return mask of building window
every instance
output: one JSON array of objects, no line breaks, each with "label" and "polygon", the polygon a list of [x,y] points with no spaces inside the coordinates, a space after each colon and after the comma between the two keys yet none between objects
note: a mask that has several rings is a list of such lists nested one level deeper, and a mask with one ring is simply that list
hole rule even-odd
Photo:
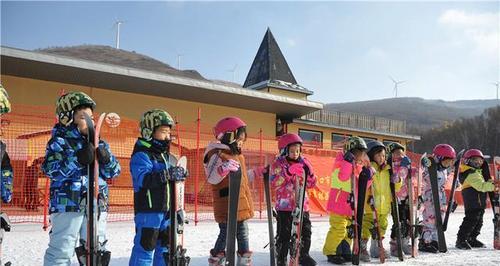
[{"label": "building window", "polygon": [[396,143],[400,143],[400,141],[392,140],[384,139],[383,142],[384,145],[386,146],[390,144],[391,143],[395,142]]},{"label": "building window", "polygon": [[353,136],[349,134],[344,134],[332,133],[331,138],[332,143],[331,144],[331,148],[334,149],[340,149],[342,148],[345,141],[348,137]]},{"label": "building window", "polygon": [[304,145],[317,147],[321,147],[322,146],[323,138],[323,133],[320,131],[307,130],[303,129],[299,129],[299,135],[302,139],[304,141]]},{"label": "building window", "polygon": [[367,143],[373,141],[377,141],[377,139],[375,138],[368,137],[362,136],[358,136],[360,137]]}]

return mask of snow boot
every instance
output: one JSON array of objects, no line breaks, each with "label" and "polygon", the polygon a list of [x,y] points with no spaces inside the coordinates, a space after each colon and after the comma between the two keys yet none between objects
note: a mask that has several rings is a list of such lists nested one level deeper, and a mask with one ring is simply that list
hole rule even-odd
[{"label": "snow boot", "polygon": [[486,246],[480,241],[474,238],[475,239],[470,239],[467,241],[469,245],[473,248],[485,248]]},{"label": "snow boot", "polygon": [[208,260],[209,266],[224,266],[226,261],[225,255],[225,251],[216,252],[216,251],[212,249],[210,252],[210,256]]},{"label": "snow boot", "polygon": [[472,249],[469,243],[466,241],[457,240],[455,247],[462,250],[468,250]]},{"label": "snow boot", "polygon": [[253,252],[249,251],[242,254],[238,253],[237,254],[237,261],[236,265],[239,266],[251,266],[252,264],[251,256]]},{"label": "snow boot", "polygon": [[340,265],[344,264],[346,261],[342,256],[338,255],[327,255],[327,261],[330,263]]},{"label": "snow boot", "polygon": [[362,239],[360,245],[360,252],[359,257],[360,261],[366,262],[370,262],[370,256],[367,249],[368,240],[366,239]]}]

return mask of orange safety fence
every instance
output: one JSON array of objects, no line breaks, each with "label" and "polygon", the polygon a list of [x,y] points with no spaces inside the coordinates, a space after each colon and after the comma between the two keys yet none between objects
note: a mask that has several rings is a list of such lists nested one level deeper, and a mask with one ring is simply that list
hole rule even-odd
[{"label": "orange safety fence", "polygon": [[[14,169],[13,198],[12,203],[2,204],[2,211],[6,211],[13,223],[42,223],[45,229],[49,224],[48,215],[49,179],[39,170],[44,158],[46,144],[50,138],[51,130],[56,120],[53,107],[17,105],[13,105],[13,112],[2,116],[1,138],[7,145],[7,151]],[[173,154],[187,157],[189,176],[185,183],[185,207],[188,219],[195,221],[213,220],[211,186],[207,183],[203,166],[203,152],[208,143],[214,140],[212,129],[213,125],[204,123],[200,109],[198,119],[194,121],[183,121],[181,117],[175,117],[177,122],[172,134],[173,140],[170,150]],[[139,135],[138,120],[122,117],[120,126],[116,128],[102,127],[101,138],[108,142],[113,153],[118,159],[122,168],[122,174],[109,182],[110,192],[110,212],[107,221],[127,221],[133,219],[133,196],[132,181],[129,168],[130,157],[136,140]],[[337,150],[319,149],[320,145],[305,145],[302,152],[311,162],[318,180],[316,188],[308,191],[312,213],[318,215],[326,215],[325,207],[330,186],[330,178],[334,158],[343,145],[336,143]],[[247,169],[270,164],[277,154],[277,142],[275,136],[264,136],[261,130],[258,134],[248,136],[243,148],[243,153],[246,157]],[[266,214],[262,179],[256,179],[251,184],[256,213],[255,218],[264,218]],[[420,154],[409,153],[414,165],[413,173],[416,177]]]}]

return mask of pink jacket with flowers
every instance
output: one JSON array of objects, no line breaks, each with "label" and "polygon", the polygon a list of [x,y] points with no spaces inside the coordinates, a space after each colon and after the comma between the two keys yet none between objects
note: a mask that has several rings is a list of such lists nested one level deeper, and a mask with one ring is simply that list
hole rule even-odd
[{"label": "pink jacket with flowers", "polygon": [[[302,158],[301,162],[291,162],[286,159],[286,156],[281,156],[276,158],[271,167],[271,184],[276,192],[276,202],[275,209],[281,211],[293,211],[295,207],[295,196],[296,180],[301,178],[300,177],[294,176],[289,172],[290,167],[295,164],[299,164],[303,169],[307,169],[306,174],[308,174],[306,181],[307,182],[306,186],[308,189],[313,188],[316,184],[316,177],[313,171],[312,166],[306,158]],[[307,192],[304,201],[304,210],[305,212],[309,211]]]},{"label": "pink jacket with flowers", "polygon": [[[327,211],[336,214],[346,216],[351,216],[352,210],[348,201],[351,191],[351,176],[353,169],[352,164],[344,159],[344,154],[339,152],[334,162],[333,171],[331,177],[331,187],[328,200],[327,207]],[[363,166],[357,163],[354,169],[355,178],[356,176],[356,183],[363,167]],[[370,185],[370,181],[368,185]]]}]

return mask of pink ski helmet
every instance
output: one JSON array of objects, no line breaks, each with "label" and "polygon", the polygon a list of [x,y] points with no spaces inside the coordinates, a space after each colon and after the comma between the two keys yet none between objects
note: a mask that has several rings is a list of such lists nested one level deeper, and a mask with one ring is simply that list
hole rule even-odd
[{"label": "pink ski helmet", "polygon": [[456,153],[453,147],[448,144],[439,144],[435,146],[433,150],[433,154],[442,158],[450,158],[452,159],[456,158]]},{"label": "pink ski helmet", "polygon": [[278,149],[281,150],[285,148],[289,145],[291,144],[298,143],[302,145],[303,141],[299,135],[292,133],[288,133],[281,136],[278,141]]},{"label": "pink ski helmet", "polygon": [[229,132],[233,132],[242,127],[246,127],[246,125],[244,121],[237,117],[226,117],[217,122],[217,123],[213,129],[214,137],[215,135],[216,139],[221,140],[225,133]]},{"label": "pink ski helmet", "polygon": [[469,159],[473,157],[479,157],[483,159],[484,159],[484,155],[483,154],[480,150],[476,149],[468,149],[464,154],[463,158],[465,159]]}]

